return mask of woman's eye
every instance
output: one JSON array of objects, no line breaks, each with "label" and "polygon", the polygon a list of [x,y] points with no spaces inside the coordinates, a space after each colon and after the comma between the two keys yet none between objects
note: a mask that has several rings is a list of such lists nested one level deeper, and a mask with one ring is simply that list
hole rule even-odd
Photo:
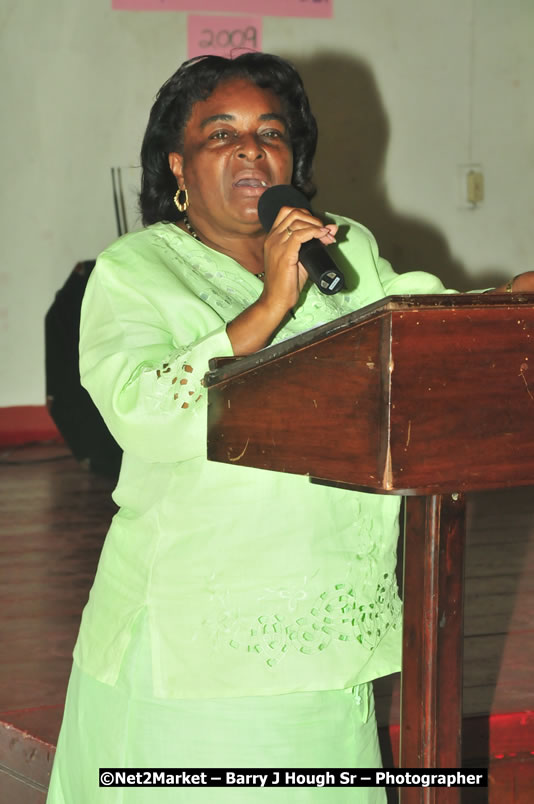
[{"label": "woman's eye", "polygon": [[282,132],[278,130],[274,129],[272,130],[268,130],[262,133],[262,136],[275,139],[278,138],[283,138],[284,136]]}]

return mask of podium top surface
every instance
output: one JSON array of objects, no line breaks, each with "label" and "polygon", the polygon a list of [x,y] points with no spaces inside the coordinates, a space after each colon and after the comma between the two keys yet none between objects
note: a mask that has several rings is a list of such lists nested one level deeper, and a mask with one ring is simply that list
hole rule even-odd
[{"label": "podium top surface", "polygon": [[478,294],[445,294],[390,296],[288,339],[247,356],[219,358],[215,357],[209,363],[209,369],[204,378],[204,385],[208,388],[250,369],[257,367],[316,342],[373,319],[397,313],[404,313],[439,309],[444,315],[484,308],[490,310],[497,308],[509,310],[525,306],[534,306],[534,294],[520,293]]}]

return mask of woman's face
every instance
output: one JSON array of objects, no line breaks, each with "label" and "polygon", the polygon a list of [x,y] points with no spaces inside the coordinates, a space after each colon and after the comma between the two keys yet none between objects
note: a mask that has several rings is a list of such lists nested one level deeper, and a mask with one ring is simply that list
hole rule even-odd
[{"label": "woman's face", "polygon": [[291,181],[293,161],[287,123],[280,100],[271,90],[260,88],[244,79],[232,79],[219,84],[208,98],[195,104],[185,129],[183,153],[169,153],[169,163],[180,188],[187,188],[189,199],[188,216],[200,230],[208,228],[222,233],[251,232],[260,229],[257,210],[258,200],[267,187],[278,184],[287,184]]}]

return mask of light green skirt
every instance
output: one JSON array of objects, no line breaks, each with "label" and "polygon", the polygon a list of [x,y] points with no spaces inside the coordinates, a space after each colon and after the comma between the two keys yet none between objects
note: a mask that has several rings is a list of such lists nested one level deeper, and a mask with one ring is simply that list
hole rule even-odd
[{"label": "light green skirt", "polygon": [[85,674],[74,663],[69,684],[63,721],[46,804],[185,804],[258,804],[265,802],[276,804],[383,804],[386,800],[384,789],[335,787],[327,788],[191,788],[114,788],[98,787],[98,772],[100,767],[129,768],[352,768],[377,767],[381,765],[371,684],[364,684],[352,689],[240,698],[161,700],[152,695],[148,628],[143,620],[135,631],[116,686],[106,685]]}]

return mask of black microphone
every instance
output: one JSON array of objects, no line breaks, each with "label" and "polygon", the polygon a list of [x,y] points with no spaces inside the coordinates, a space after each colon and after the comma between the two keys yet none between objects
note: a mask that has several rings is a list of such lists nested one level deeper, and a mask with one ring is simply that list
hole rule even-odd
[{"label": "black microphone", "polygon": [[[324,294],[333,295],[345,287],[344,276],[328,253],[325,246],[316,238],[302,244],[299,253],[299,260],[306,269],[311,279]],[[260,221],[265,231],[269,232],[280,210],[284,206],[295,208],[303,208],[313,213],[308,199],[298,190],[290,185],[277,185],[269,188],[260,196],[258,207],[258,213]]]}]

